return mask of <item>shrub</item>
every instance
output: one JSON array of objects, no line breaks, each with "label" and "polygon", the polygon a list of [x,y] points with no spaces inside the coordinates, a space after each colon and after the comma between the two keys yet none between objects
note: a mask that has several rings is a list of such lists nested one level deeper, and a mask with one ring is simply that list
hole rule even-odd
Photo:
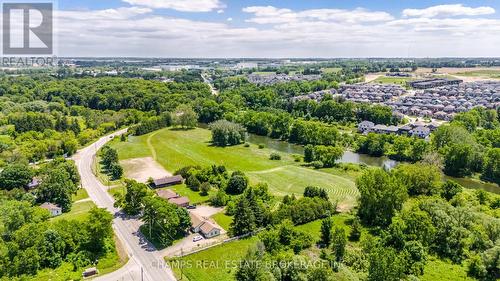
[{"label": "shrub", "polygon": [[226,190],[227,194],[237,195],[243,193],[243,191],[247,188],[248,184],[248,179],[242,172],[236,171],[231,175],[231,179],[230,177]]},{"label": "shrub", "polygon": [[249,143],[245,143],[244,146],[245,147],[250,147],[250,144]]},{"label": "shrub", "polygon": [[301,162],[302,160],[302,156],[300,155],[293,155],[294,161],[297,162]]},{"label": "shrub", "polygon": [[201,184],[200,189],[200,195],[204,196],[208,195],[208,191],[209,192],[211,188],[211,184],[207,182],[205,182]]},{"label": "shrub", "polygon": [[315,161],[311,162],[311,165],[316,169],[324,168],[323,167],[324,165],[322,161]]},{"label": "shrub", "polygon": [[199,191],[200,189],[200,181],[195,177],[197,176],[192,175],[186,180],[186,184],[191,190],[195,191]]},{"label": "shrub", "polygon": [[240,143],[245,140],[245,135],[246,131],[245,131],[244,127],[239,124],[233,123],[226,120],[219,120],[210,124],[209,127],[212,133],[212,143],[217,146],[221,146],[236,145]]},{"label": "shrub", "polygon": [[259,144],[258,147],[260,149],[264,149],[265,148],[264,144]]},{"label": "shrub", "polygon": [[277,153],[271,153],[270,158],[270,160],[281,160],[281,155]]}]

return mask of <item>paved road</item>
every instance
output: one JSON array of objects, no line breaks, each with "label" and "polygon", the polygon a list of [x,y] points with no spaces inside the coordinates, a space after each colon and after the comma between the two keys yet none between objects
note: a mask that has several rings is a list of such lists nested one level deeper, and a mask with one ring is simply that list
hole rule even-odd
[{"label": "paved road", "polygon": [[217,90],[214,87],[209,80],[205,75],[206,74],[202,74],[201,76],[204,82],[204,83],[208,84],[208,85],[210,88],[212,95],[218,96],[217,95],[219,94]]},{"label": "paved road", "polygon": [[80,173],[82,185],[87,191],[90,197],[98,207],[105,208],[114,215],[113,226],[115,233],[120,240],[130,258],[127,264],[120,269],[114,272],[95,279],[93,280],[104,281],[172,281],[176,280],[170,269],[164,267],[163,259],[158,251],[140,235],[139,227],[142,223],[138,220],[125,217],[118,209],[113,206],[114,200],[111,195],[107,192],[107,187],[102,184],[95,176],[92,171],[92,166],[93,158],[97,150],[107,143],[112,137],[120,135],[126,132],[126,130],[122,130],[102,138],[93,144],[81,150],[73,157]]}]

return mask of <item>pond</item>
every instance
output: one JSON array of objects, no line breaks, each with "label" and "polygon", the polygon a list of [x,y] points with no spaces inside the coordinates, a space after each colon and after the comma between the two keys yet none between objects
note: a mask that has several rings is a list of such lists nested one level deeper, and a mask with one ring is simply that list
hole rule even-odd
[{"label": "pond", "polygon": [[[254,144],[262,144],[271,149],[282,152],[287,153],[303,155],[304,151],[304,146],[293,144],[283,141],[278,140],[265,136],[261,136],[249,133],[247,135],[247,142]],[[394,168],[398,163],[398,161],[392,160],[386,157],[374,157],[363,154],[361,154],[351,151],[346,151],[339,161],[341,163],[346,163],[365,164],[370,166],[383,167],[390,169]],[[467,188],[476,189],[483,189],[483,190],[495,193],[500,194],[500,188],[498,185],[491,183],[487,183],[472,179],[466,178],[456,178],[445,176],[444,179],[450,179],[455,181]]]},{"label": "pond", "polygon": [[[287,142],[274,139],[265,136],[261,136],[249,133],[247,136],[247,142],[255,144],[263,144],[268,148],[276,150],[281,152],[295,154],[304,155],[304,147],[300,145],[292,144]],[[339,161],[341,163],[346,163],[365,164],[371,166],[383,167],[391,169],[399,163],[386,157],[372,157],[364,154],[360,154],[355,152],[350,151],[346,151],[342,157]]]}]

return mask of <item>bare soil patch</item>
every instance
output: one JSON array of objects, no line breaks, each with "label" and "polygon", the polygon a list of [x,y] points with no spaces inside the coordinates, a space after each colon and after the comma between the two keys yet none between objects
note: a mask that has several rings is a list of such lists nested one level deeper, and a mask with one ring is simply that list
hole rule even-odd
[{"label": "bare soil patch", "polygon": [[142,158],[136,158],[119,161],[124,170],[125,177],[128,178],[133,179],[139,182],[146,183],[150,177],[156,179],[173,175],[167,171],[151,157],[146,157]]}]

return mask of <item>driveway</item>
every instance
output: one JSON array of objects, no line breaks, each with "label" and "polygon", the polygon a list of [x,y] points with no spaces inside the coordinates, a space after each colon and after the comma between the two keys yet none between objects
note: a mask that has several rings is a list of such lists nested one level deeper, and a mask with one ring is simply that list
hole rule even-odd
[{"label": "driveway", "polygon": [[188,210],[188,211],[208,220],[217,227],[221,229],[221,235],[219,236],[208,239],[203,238],[202,240],[193,243],[193,238],[196,236],[204,237],[197,233],[191,234],[186,237],[180,241],[169,247],[160,251],[160,255],[168,257],[172,257],[180,255],[183,253],[192,252],[206,247],[212,245],[217,244],[228,238],[226,229],[225,230],[212,219],[210,217],[224,210],[222,208],[218,208],[205,205],[201,205],[194,209]]},{"label": "driveway", "polygon": [[208,218],[214,215],[223,211],[223,208],[214,207],[206,205],[198,205],[196,209],[192,209],[188,211],[201,217],[205,217]]}]

